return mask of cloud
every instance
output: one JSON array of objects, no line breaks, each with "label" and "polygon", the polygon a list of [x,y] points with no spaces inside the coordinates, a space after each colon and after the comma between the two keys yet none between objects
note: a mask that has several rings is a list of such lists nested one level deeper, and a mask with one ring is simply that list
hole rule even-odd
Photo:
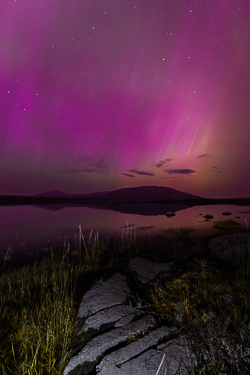
[{"label": "cloud", "polygon": [[57,172],[60,174],[76,174],[84,172],[94,172],[98,169],[94,168],[83,168],[71,167],[67,168],[67,167],[62,170],[63,171]]},{"label": "cloud", "polygon": [[162,167],[165,163],[165,161],[161,161],[156,164],[154,165],[158,168]]},{"label": "cloud", "polygon": [[134,175],[126,173],[120,173],[123,175],[129,177],[136,177]]},{"label": "cloud", "polygon": [[143,171],[136,170],[134,169],[130,169],[132,170],[128,170],[128,172],[133,173],[140,175],[153,176],[154,176],[154,173],[147,172]]},{"label": "cloud", "polygon": [[190,175],[194,173],[197,173],[197,171],[190,169],[169,169],[164,171],[166,172],[170,175],[173,174],[177,174]]},{"label": "cloud", "polygon": [[202,154],[197,157],[200,158],[207,157],[209,155],[207,154]]},{"label": "cloud", "polygon": [[64,168],[59,172],[57,173],[64,174],[72,174],[85,173],[83,172],[89,173],[106,171],[109,167],[110,162],[109,162],[103,158],[97,155],[80,155],[76,157],[69,156],[68,158],[69,166],[64,166]]},{"label": "cloud", "polygon": [[159,168],[163,166],[166,162],[170,162],[172,159],[164,159],[166,160],[161,160],[156,164],[154,165],[158,168]]},{"label": "cloud", "polygon": [[216,172],[217,170],[217,173],[221,173],[223,172],[219,170],[219,167],[213,166],[212,169],[208,170],[210,172]]}]

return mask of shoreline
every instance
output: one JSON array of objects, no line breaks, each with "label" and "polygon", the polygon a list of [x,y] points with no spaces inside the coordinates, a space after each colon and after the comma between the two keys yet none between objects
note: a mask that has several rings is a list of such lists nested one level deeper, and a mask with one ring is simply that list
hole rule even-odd
[{"label": "shoreline", "polygon": [[225,204],[229,205],[250,206],[250,198],[206,198],[196,199],[192,198],[188,199],[149,200],[141,199],[143,200],[123,199],[113,199],[91,198],[86,198],[48,197],[33,197],[29,196],[7,195],[0,195],[0,206],[23,205],[44,205],[55,204],[76,205],[82,206],[89,205],[100,205],[103,207],[104,205],[111,206],[109,205],[129,204],[129,205],[133,204],[137,205],[138,204],[176,205],[191,206],[216,205]]}]

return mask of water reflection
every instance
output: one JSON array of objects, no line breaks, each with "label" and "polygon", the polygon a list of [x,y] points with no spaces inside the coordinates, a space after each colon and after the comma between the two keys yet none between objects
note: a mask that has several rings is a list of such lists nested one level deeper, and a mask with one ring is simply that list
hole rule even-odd
[{"label": "water reflection", "polygon": [[[80,224],[84,236],[88,236],[91,230],[99,232],[100,236],[119,236],[123,231],[135,230],[142,236],[147,236],[151,238],[159,236],[164,240],[165,234],[184,227],[190,229],[190,235],[194,240],[198,241],[200,237],[211,235],[220,231],[213,228],[214,222],[224,220],[233,219],[245,227],[250,219],[250,208],[246,207],[226,205],[197,206],[188,208],[179,206],[157,207],[152,204],[150,214],[148,205],[132,205],[137,207],[133,209],[133,213],[129,212],[128,207],[119,207],[119,211],[113,210],[100,209],[100,207],[77,207],[67,206],[60,210],[46,206],[46,209],[42,207],[26,206],[10,206],[0,207],[0,255],[1,259],[8,249],[12,249],[13,254],[18,255],[27,252],[39,250],[46,246],[54,246],[65,239],[72,239],[77,233]],[[175,212],[175,216],[169,218],[165,215],[167,211],[171,211]],[[207,214],[213,215],[213,219],[207,220],[203,217]],[[226,216],[221,214],[227,211],[232,215]],[[160,209],[163,213],[159,214]],[[128,212],[119,212],[120,210]]]}]

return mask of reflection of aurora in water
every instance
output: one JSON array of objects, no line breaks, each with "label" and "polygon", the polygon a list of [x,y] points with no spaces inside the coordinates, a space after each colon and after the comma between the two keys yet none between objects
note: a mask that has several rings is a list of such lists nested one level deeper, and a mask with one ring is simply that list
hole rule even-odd
[{"label": "reflection of aurora in water", "polygon": [[[199,206],[193,207],[183,210],[177,211],[175,216],[168,218],[164,215],[151,216],[126,214],[109,210],[102,210],[80,207],[72,207],[63,209],[59,211],[51,211],[36,207],[26,206],[0,207],[0,222],[2,223],[0,233],[0,253],[4,254],[10,246],[14,254],[39,250],[45,246],[54,246],[66,240],[73,240],[78,233],[79,224],[81,226],[83,234],[87,239],[92,229],[94,235],[97,230],[100,236],[117,236],[130,232],[135,232],[140,236],[146,236],[150,237],[166,235],[181,228],[189,228],[191,237],[198,241],[200,237],[211,235],[221,232],[213,228],[214,222],[224,220],[232,219],[238,222],[244,227],[250,223],[250,214],[247,207],[234,206],[230,205],[216,205],[212,206]],[[204,220],[204,215],[208,213],[213,215],[213,219],[208,221]],[[221,215],[227,210],[233,214],[229,216]],[[243,213],[239,211],[248,212]]]}]

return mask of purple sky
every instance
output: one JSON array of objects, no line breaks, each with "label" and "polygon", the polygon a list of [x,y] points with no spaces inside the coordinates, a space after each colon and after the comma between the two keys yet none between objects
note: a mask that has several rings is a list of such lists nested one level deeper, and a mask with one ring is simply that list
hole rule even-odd
[{"label": "purple sky", "polygon": [[49,190],[58,189],[68,193],[86,193],[142,185],[166,186],[208,197],[250,197],[250,0],[157,0],[1,0],[0,7],[0,96],[0,194],[33,194]]}]

